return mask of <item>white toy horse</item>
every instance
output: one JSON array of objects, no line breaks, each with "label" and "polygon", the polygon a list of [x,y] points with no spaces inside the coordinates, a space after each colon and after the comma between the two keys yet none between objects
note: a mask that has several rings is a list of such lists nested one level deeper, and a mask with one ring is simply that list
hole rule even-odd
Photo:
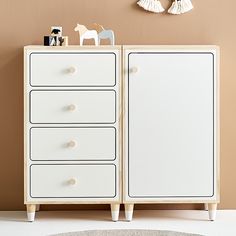
[{"label": "white toy horse", "polygon": [[77,25],[74,29],[74,31],[79,32],[80,40],[80,46],[84,45],[83,44],[84,39],[94,39],[96,47],[97,45],[98,47],[98,34],[96,30],[89,30],[83,25],[77,24]]},{"label": "white toy horse", "polygon": [[98,42],[100,45],[101,39],[108,39],[110,40],[110,44],[113,45],[115,44],[115,40],[114,33],[112,30],[108,30],[104,29],[104,27],[103,26],[96,23],[94,23],[92,28],[97,31],[98,35]]}]

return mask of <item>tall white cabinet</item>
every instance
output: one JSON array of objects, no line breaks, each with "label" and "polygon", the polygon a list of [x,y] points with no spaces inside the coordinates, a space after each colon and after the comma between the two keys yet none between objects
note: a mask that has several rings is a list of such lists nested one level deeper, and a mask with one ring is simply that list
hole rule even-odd
[{"label": "tall white cabinet", "polygon": [[120,74],[121,46],[107,47],[80,47],[76,46],[62,47],[27,46],[24,51],[25,60],[24,77],[24,103],[25,111],[24,115],[25,151],[25,203],[27,207],[28,220],[33,221],[40,204],[110,204],[113,221],[118,220],[119,210],[119,205],[121,201],[120,149],[121,137],[121,118]]},{"label": "tall white cabinet", "polygon": [[125,116],[124,127],[124,200],[127,220],[132,220],[133,204],[140,203],[208,203],[209,217],[213,221],[215,217],[216,205],[219,200],[219,148],[218,141],[219,137],[218,102],[218,48],[211,46],[164,46],[160,47],[144,46],[124,46],[124,86],[125,90],[124,111]]}]

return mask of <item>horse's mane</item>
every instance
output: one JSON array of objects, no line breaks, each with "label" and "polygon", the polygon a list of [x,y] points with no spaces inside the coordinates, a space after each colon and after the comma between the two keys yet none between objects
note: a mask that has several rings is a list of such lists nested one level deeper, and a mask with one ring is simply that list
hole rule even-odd
[{"label": "horse's mane", "polygon": [[105,30],[103,26],[99,24],[95,23],[94,22],[93,26],[96,31],[100,32]]},{"label": "horse's mane", "polygon": [[78,32],[79,31],[80,34],[83,34],[87,31],[89,30],[86,28],[86,26],[78,24],[77,24],[76,28]]}]

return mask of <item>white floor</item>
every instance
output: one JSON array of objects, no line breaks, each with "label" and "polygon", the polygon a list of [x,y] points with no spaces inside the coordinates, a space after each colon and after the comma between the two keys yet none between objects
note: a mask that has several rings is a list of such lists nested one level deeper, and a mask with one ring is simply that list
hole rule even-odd
[{"label": "white floor", "polygon": [[9,212],[4,211],[0,212],[0,236],[41,236],[65,232],[98,229],[153,229],[170,230],[195,233],[212,236],[236,236],[236,210],[219,210],[217,213],[217,218],[215,222],[208,221],[208,216],[206,211],[198,211],[180,210],[176,211],[170,210],[163,211],[163,210],[156,211],[136,210],[134,213],[134,218],[132,222],[124,222],[124,212],[121,210],[119,222],[111,222],[110,211],[42,211],[37,213],[35,222],[31,223],[27,222],[25,212]]}]

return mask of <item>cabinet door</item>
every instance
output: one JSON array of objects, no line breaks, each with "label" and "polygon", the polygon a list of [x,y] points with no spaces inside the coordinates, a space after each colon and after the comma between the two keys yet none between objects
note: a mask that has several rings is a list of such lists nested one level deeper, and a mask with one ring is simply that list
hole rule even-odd
[{"label": "cabinet door", "polygon": [[126,110],[127,117],[126,122],[126,158],[127,192],[129,198],[181,198],[211,197],[215,195],[214,168],[215,164],[214,151],[214,128],[215,122],[214,111],[214,73],[215,54],[210,52],[132,52],[127,55],[128,74],[126,78],[127,91]]}]

